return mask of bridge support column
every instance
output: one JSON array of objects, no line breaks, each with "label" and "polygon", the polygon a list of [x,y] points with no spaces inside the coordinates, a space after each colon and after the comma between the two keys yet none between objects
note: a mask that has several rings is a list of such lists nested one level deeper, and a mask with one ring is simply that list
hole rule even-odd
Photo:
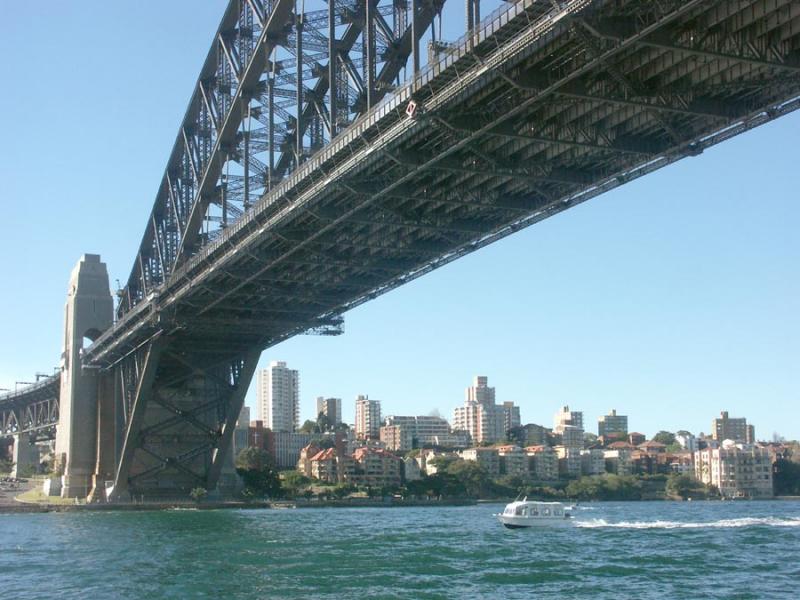
[{"label": "bridge support column", "polygon": [[83,256],[71,274],[66,305],[64,349],[62,354],[61,371],[60,413],[56,436],[56,470],[62,474],[62,497],[87,497],[92,487],[92,476],[96,473],[98,437],[98,374],[81,367],[81,353],[85,340],[93,341],[113,323],[113,305],[106,266],[97,255],[88,254]]},{"label": "bridge support column", "polygon": [[28,474],[32,466],[35,470],[38,466],[39,460],[39,455],[37,447],[31,443],[31,439],[29,433],[20,433],[14,437],[13,455],[12,459],[14,464],[11,474],[12,477],[22,477]]}]

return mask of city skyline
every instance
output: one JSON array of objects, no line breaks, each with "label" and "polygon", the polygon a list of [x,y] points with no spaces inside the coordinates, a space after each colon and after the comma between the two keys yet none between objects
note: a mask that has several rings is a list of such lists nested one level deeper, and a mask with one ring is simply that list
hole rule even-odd
[{"label": "city skyline", "polygon": [[[597,436],[600,432],[600,424],[603,419],[619,419],[624,421],[627,432],[644,434],[648,440],[659,431],[668,431],[672,433],[683,430],[688,431],[695,435],[704,434],[709,438],[716,438],[714,424],[722,417],[727,420],[732,412],[722,407],[705,419],[706,427],[686,423],[676,428],[661,427],[651,430],[628,425],[631,421],[636,422],[636,414],[627,413],[613,406],[596,414],[584,410],[579,401],[570,405],[562,405],[557,408],[556,418],[566,410],[573,415],[581,415],[583,431]],[[453,409],[462,405],[454,405],[448,414],[436,408],[420,412],[387,409],[387,403],[382,399],[377,400],[369,398],[369,394],[359,394],[349,402],[347,398],[326,398],[330,400],[341,400],[341,406],[356,406],[360,400],[378,402],[381,425],[391,416],[436,416],[445,419],[454,428]],[[781,432],[762,431],[754,420],[749,412],[748,414],[733,414],[729,419],[734,422],[748,421],[747,425],[756,429],[756,439],[751,441],[771,441],[774,433]],[[552,411],[549,420],[529,419],[526,413],[520,409],[521,417],[520,425],[534,424],[556,431]],[[317,396],[314,400],[314,409],[309,413],[304,412],[304,402],[301,396],[299,422],[302,425],[306,420],[316,421],[316,408],[323,396]],[[341,422],[353,427],[357,424],[356,409],[349,411],[341,408]],[[473,375],[472,383],[476,385],[479,378],[485,386],[488,375]],[[493,402],[495,398],[495,386],[488,386],[492,394],[487,398]],[[260,373],[269,369],[259,369],[256,379],[260,378]],[[499,409],[503,409],[503,401],[497,401]],[[467,397],[469,400],[469,391],[474,386],[467,386]],[[302,377],[302,368],[295,369]],[[284,365],[286,361],[276,361]],[[784,435],[785,439],[795,439]],[[305,405],[311,406],[311,402],[306,402]],[[708,427],[709,420],[713,426]],[[244,408],[250,408],[247,403]]]},{"label": "city skyline", "polygon": [[[367,393],[384,402],[384,412],[423,413],[436,409],[448,419],[474,373],[487,373],[498,390],[498,402],[515,401],[527,421],[549,425],[554,409],[567,403],[595,416],[614,408],[631,416],[631,428],[651,434],[659,428],[705,427],[722,410],[749,417],[760,437],[800,438],[800,419],[795,418],[799,393],[800,325],[795,303],[800,294],[800,242],[795,232],[800,213],[796,199],[800,178],[791,149],[800,133],[800,115],[792,114],[622,187],[477,252],[345,314],[345,334],[337,338],[300,336],[263,352],[259,367],[279,357],[303,371],[302,415],[309,414],[318,395],[341,397],[348,412],[357,393]],[[17,58],[1,66],[5,81],[27,81],[0,98],[0,108],[17,117],[8,121],[6,135],[16,143],[0,147],[0,192],[7,222],[0,250],[6,259],[1,276],[15,291],[0,298],[0,330],[7,342],[0,349],[0,388],[14,388],[15,381],[31,381],[37,371],[51,372],[62,350],[64,304],[70,270],[83,253],[97,252],[108,265],[112,283],[126,280],[186,102],[219,20],[220,5],[176,2],[159,7],[162,18],[154,21],[147,6],[108,5],[100,12],[88,5],[11,8],[0,26],[0,47]],[[53,94],[52,89],[72,89],[77,81],[94,81],[101,71],[105,84],[92,95]],[[46,138],[54,149],[44,171],[36,159]],[[76,39],[92,39],[95,46],[116,48],[116,53],[88,52]],[[163,56],[170,56],[171,70],[152,69]],[[114,24],[122,22],[137,35],[119,36]],[[248,405],[255,409],[255,387],[250,388]],[[48,72],[48,78],[30,78],[33,72]],[[175,36],[174,22],[185,25]],[[46,119],[47,113],[71,118]]]}]

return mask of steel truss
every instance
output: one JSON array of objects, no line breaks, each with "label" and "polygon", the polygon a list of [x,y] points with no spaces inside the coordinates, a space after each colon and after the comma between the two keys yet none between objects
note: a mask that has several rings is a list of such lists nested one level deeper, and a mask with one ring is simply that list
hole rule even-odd
[{"label": "steel truss", "polygon": [[55,434],[55,427],[58,423],[59,415],[60,375],[55,375],[41,380],[18,391],[0,396],[0,436],[12,435],[35,432],[38,439],[53,439]]},{"label": "steel truss", "polygon": [[232,488],[233,481],[220,481],[227,453],[232,441],[232,434],[259,356],[258,350],[237,355],[191,351],[193,341],[179,338],[169,339],[159,337],[140,348],[121,362],[117,371],[120,390],[117,412],[122,418],[123,438],[111,498],[186,494],[196,486],[212,490],[218,486]]},{"label": "steel truss", "polygon": [[[88,359],[103,367],[115,364],[146,337],[172,331],[196,332],[206,343],[240,348],[266,347],[311,327],[328,326],[346,310],[486,244],[612,188],[796,108],[800,79],[797,71],[800,6],[787,0],[766,5],[755,0],[628,1],[580,0],[558,3],[524,0],[493,14],[471,33],[442,51],[441,57],[363,117],[292,167],[288,151],[276,158],[289,169],[278,184],[214,240],[173,269],[172,277],[155,289],[152,299],[127,311],[116,327],[87,351]],[[405,114],[411,100],[417,105],[417,115]]]},{"label": "steel truss", "polygon": [[409,18],[410,4],[404,0],[337,0],[325,3],[325,9],[303,12],[294,0],[231,0],[205,63],[174,146],[135,263],[117,311],[121,317],[163,283],[185,259],[216,238],[310,156],[378,102],[399,83],[400,74],[424,30],[441,10],[444,0],[415,1],[413,18]]}]

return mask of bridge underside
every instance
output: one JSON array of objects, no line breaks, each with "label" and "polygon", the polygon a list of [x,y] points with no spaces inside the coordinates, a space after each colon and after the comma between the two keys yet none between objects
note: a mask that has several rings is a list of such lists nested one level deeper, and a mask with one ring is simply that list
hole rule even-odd
[{"label": "bridge underside", "polygon": [[[452,49],[451,53],[311,157],[216,240],[179,265],[167,281],[122,317],[117,326],[86,351],[86,359],[99,367],[119,369],[124,381],[126,442],[116,484],[158,489],[163,472],[181,478],[180,487],[212,482],[221,470],[220,454],[261,350],[311,328],[338,326],[341,313],[467,253],[622,184],[798,108],[800,93],[800,4],[788,0],[716,1],[616,1],[549,3],[522,1]],[[412,99],[417,110],[406,113]]]},{"label": "bridge underside", "polygon": [[42,380],[26,387],[17,392],[5,394],[0,399],[0,437],[28,433],[33,434],[32,438],[36,440],[54,439],[56,426],[59,419],[59,405],[60,377],[56,375]]}]

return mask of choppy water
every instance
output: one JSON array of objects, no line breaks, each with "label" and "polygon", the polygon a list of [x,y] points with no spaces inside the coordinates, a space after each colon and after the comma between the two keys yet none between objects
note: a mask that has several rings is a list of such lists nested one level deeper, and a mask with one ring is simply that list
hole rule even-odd
[{"label": "choppy water", "polygon": [[576,528],[505,530],[491,517],[501,506],[279,510],[242,510],[92,513],[0,514],[0,599],[67,598],[643,598],[800,598],[800,502],[720,503],[599,503],[578,507]]}]

